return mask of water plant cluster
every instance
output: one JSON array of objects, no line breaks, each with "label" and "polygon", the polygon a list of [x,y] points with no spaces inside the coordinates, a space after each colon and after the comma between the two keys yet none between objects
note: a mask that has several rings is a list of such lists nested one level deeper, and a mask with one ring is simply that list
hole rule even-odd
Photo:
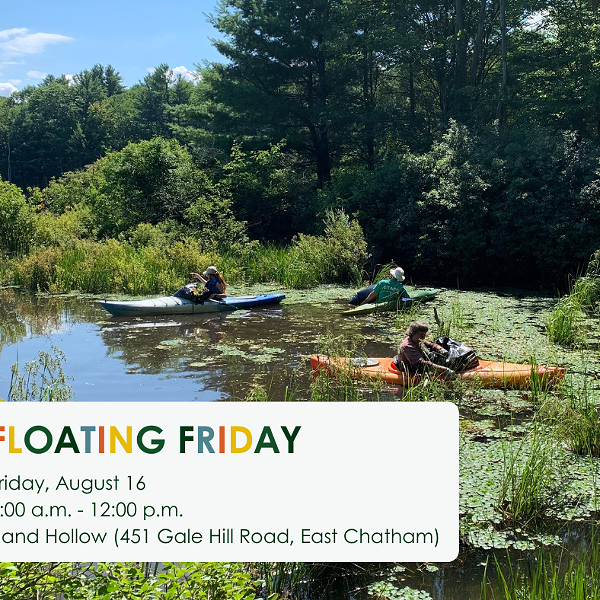
[{"label": "water plant cluster", "polygon": [[585,318],[590,317],[597,317],[600,312],[600,251],[596,251],[592,256],[588,264],[585,274],[572,280],[568,294],[559,299],[548,320],[547,328],[550,340],[563,345],[585,344],[586,340],[589,336],[588,328],[593,325],[594,321],[590,322]]}]

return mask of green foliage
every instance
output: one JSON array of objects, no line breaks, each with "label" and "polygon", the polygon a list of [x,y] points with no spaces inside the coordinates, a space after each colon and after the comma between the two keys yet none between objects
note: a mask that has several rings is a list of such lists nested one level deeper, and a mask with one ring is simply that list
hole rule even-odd
[{"label": "green foliage", "polygon": [[[342,213],[330,213],[326,219],[326,231],[324,236],[301,236],[288,248],[228,243],[225,251],[218,252],[225,244],[214,239],[212,230],[202,239],[194,232],[175,222],[164,222],[158,225],[141,224],[122,235],[120,240],[110,239],[98,242],[88,239],[74,239],[62,245],[37,248],[25,257],[8,265],[4,281],[11,281],[33,291],[66,292],[76,290],[92,293],[118,292],[132,294],[172,293],[187,281],[191,272],[197,272],[203,265],[218,264],[228,283],[245,282],[276,282],[291,287],[302,288],[324,283],[346,282],[359,276],[362,263],[366,260],[366,245],[359,225]],[[39,235],[60,242],[60,232],[57,228],[61,222],[74,228],[80,224],[76,210],[59,217],[48,216],[49,229],[39,231]],[[235,231],[235,222],[231,221],[232,235]]]},{"label": "green foliage", "polygon": [[63,247],[72,245],[78,240],[93,237],[94,225],[94,218],[90,207],[79,204],[72,208],[68,208],[63,214],[56,215],[48,211],[42,211],[37,214],[34,223],[35,231],[32,242],[32,246],[38,248],[57,246]]},{"label": "green foliage", "polygon": [[0,598],[14,600],[53,600],[61,595],[70,599],[80,598],[78,592],[80,585],[80,580],[73,572],[74,563],[0,562]]},{"label": "green foliage", "polygon": [[0,252],[5,251],[9,253],[25,253],[29,249],[34,233],[35,211],[27,202],[20,189],[16,186],[0,180]]},{"label": "green foliage", "polygon": [[35,251],[22,261],[16,264],[13,276],[16,283],[34,291],[68,292],[74,290],[91,293],[116,292],[132,294],[150,294],[171,293],[188,281],[190,272],[197,271],[199,265],[206,265],[218,262],[214,253],[202,253],[193,239],[176,242],[166,248],[150,245],[137,248],[126,242],[110,239],[105,242],[78,241],[66,248],[51,248]]},{"label": "green foliage", "polygon": [[269,281],[277,282],[293,288],[306,288],[320,283],[355,282],[362,280],[362,266],[368,257],[365,240],[360,226],[356,220],[351,219],[342,211],[329,211],[324,219],[325,231],[323,236],[313,236],[300,234],[294,238],[290,247],[250,245],[240,252],[238,259],[245,273],[245,277],[250,283]]},{"label": "green foliage", "polygon": [[254,591],[255,585],[241,563],[162,563],[160,567],[158,563],[125,563],[121,562],[84,564],[76,563],[17,563],[5,562],[0,564],[0,597],[15,600],[53,600],[59,597],[71,600],[112,600],[116,598],[131,600],[252,600],[256,597]]},{"label": "green foliage", "polygon": [[314,179],[302,165],[298,156],[286,148],[286,140],[282,140],[268,149],[245,154],[240,144],[234,143],[229,160],[223,167],[223,177],[220,183],[232,200],[232,208],[238,219],[248,222],[248,231],[253,239],[276,241],[287,240],[300,231],[310,230],[314,224],[316,208],[316,192]]},{"label": "green foliage", "polygon": [[[247,242],[245,224],[236,219],[231,209],[231,198],[222,186],[214,185],[206,173],[195,166],[188,151],[173,140],[156,139],[130,144],[123,151],[112,152],[80,172],[66,174],[58,180],[52,180],[45,190],[33,190],[31,199],[58,216],[53,224],[50,214],[40,219],[39,244],[62,242],[57,230],[63,229],[65,237],[72,235],[74,239],[92,236],[116,236],[122,233],[126,237],[136,228],[145,224],[164,228],[179,231],[179,238],[194,235],[201,246],[208,250],[213,248],[220,250]],[[63,214],[70,210],[69,218]]]},{"label": "green foliage", "polygon": [[547,329],[549,340],[556,343],[564,345],[572,345],[579,341],[581,332],[580,327],[582,313],[577,303],[572,301],[569,297],[559,299],[554,309],[548,318]]},{"label": "green foliage", "polygon": [[106,157],[100,160],[97,166],[97,177],[93,182],[95,189],[88,199],[100,223],[101,233],[114,235],[126,230],[142,222],[157,223],[163,220],[172,218],[181,220],[184,212],[210,185],[205,175],[194,168],[189,153],[176,142],[157,138],[135,144],[128,144],[122,151],[109,153]]}]

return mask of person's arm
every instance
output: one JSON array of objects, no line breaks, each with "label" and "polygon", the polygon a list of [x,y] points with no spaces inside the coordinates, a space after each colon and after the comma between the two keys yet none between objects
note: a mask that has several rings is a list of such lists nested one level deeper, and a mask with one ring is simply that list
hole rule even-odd
[{"label": "person's arm", "polygon": [[[454,374],[454,371],[444,366],[436,364],[423,358],[421,351],[411,345],[407,345],[404,347],[400,346],[399,353],[400,356],[404,355],[413,368],[417,370],[426,365],[430,370],[444,373],[450,376]],[[427,341],[422,342],[428,347],[440,346]]]},{"label": "person's arm", "polygon": [[195,279],[199,280],[202,284],[206,284],[207,279],[206,281],[199,273],[191,273],[192,278]]},{"label": "person's arm", "polygon": [[[455,371],[445,366],[436,364],[430,361],[422,359],[422,364],[427,365],[430,369],[441,372],[446,372],[447,375],[454,375]],[[441,346],[435,343],[424,340],[423,345],[430,349],[438,352],[447,353],[447,351]]]},{"label": "person's arm", "polygon": [[454,371],[448,367],[442,365],[438,365],[432,362],[422,359],[422,364],[427,365],[429,369],[441,372],[447,375],[451,376],[455,374],[455,371]]},{"label": "person's arm", "polygon": [[443,347],[435,343],[424,340],[423,343],[427,348],[437,351],[437,352],[444,351]]},{"label": "person's arm", "polygon": [[369,303],[373,300],[376,300],[378,296],[378,294],[374,291],[372,291],[363,302],[360,303],[359,306],[364,304]]}]

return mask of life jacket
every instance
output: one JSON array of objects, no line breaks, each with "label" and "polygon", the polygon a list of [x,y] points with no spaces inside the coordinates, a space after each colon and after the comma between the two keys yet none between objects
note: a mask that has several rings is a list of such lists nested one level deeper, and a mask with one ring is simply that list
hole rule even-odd
[{"label": "life jacket", "polygon": [[216,286],[217,286],[218,280],[217,278],[210,278],[205,284],[205,288],[213,294],[219,294],[221,293]]}]

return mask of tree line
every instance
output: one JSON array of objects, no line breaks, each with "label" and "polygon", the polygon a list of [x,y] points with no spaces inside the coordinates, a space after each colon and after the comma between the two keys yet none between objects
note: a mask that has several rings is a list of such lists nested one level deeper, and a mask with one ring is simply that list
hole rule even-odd
[{"label": "tree line", "polygon": [[299,232],[316,233],[326,209],[341,208],[357,216],[369,242],[373,262],[395,259],[424,278],[460,278],[466,282],[562,284],[559,280],[582,264],[596,248],[600,144],[600,70],[596,54],[600,33],[597,1],[471,0],[404,2],[361,0],[222,0],[209,18],[222,37],[214,43],[225,60],[199,68],[196,82],[175,78],[165,63],[129,89],[112,66],[95,65],[72,78],[48,76],[40,85],[27,87],[0,102],[0,176],[24,189],[55,187],[99,161],[137,160],[133,145],[159,138],[175,144],[178,166],[160,163],[175,183],[169,210],[155,210],[165,197],[148,190],[150,175],[140,189],[123,191],[122,181],[106,182],[103,235],[115,235],[115,216],[125,197],[141,208],[122,227],[164,218],[182,219],[183,212],[203,198],[206,211],[225,194],[238,221],[244,222],[251,240],[286,242]]}]

